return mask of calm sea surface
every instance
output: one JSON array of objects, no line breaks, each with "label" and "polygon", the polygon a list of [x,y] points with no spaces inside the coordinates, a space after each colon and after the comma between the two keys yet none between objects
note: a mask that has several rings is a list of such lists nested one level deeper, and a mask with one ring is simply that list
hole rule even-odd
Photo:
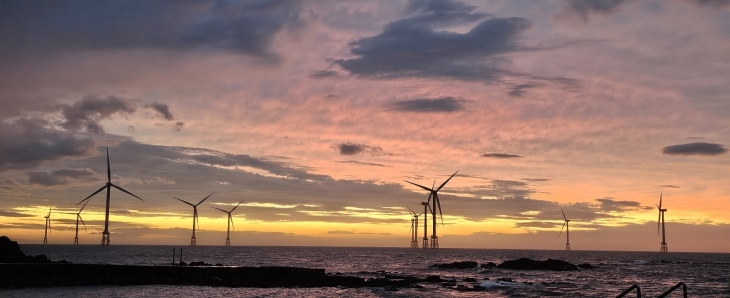
[{"label": "calm sea surface", "polygon": [[[106,286],[0,290],[0,297],[184,297],[326,297],[338,296],[359,297],[536,297],[556,296],[577,297],[614,297],[634,283],[639,283],[645,297],[656,297],[680,281],[687,283],[690,297],[730,297],[730,254],[578,251],[451,249],[430,250],[402,248],[285,247],[238,247],[198,246],[183,248],[183,261],[202,261],[213,264],[218,263],[233,266],[289,266],[326,269],[326,272],[365,277],[381,276],[385,272],[417,276],[438,275],[443,279],[455,279],[457,283],[467,285],[480,284],[488,290],[477,292],[462,292],[435,284],[423,284],[423,289],[399,289],[395,291],[379,288],[344,289],[336,288],[287,289],[282,288],[264,289],[187,286]],[[172,262],[172,246],[118,246],[103,247],[96,245],[20,245],[25,254],[45,254],[54,261],[63,259],[76,263],[92,263],[146,265],[166,265]],[[567,272],[459,269],[441,269],[428,267],[433,264],[468,260],[482,263],[503,261],[522,257],[544,260],[548,258],[561,259],[575,264],[590,263],[598,269]],[[514,282],[497,282],[497,278],[512,278]],[[466,278],[475,278],[478,282],[462,282]]]}]

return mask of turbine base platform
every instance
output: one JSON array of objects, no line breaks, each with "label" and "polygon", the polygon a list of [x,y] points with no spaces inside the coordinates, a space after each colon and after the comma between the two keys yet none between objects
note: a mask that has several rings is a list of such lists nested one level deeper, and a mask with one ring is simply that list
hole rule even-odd
[{"label": "turbine base platform", "polygon": [[43,244],[47,244],[47,238],[44,238],[43,243]]},{"label": "turbine base platform", "polygon": [[79,244],[78,237],[75,237],[74,241],[74,245],[78,245]]},{"label": "turbine base platform", "polygon": [[230,246],[230,239],[226,239],[225,247],[226,246]]},{"label": "turbine base platform", "polygon": [[437,236],[433,236],[432,235],[431,240],[430,248],[434,249],[438,249],[439,247],[438,237]]},{"label": "turbine base platform", "polygon": [[424,237],[423,239],[422,248],[427,249],[429,246],[428,238]]},{"label": "turbine base platform", "polygon": [[660,250],[660,252],[668,252],[667,244],[666,243],[662,243]]},{"label": "turbine base platform", "polygon": [[196,238],[197,237],[193,236],[192,235],[190,245],[192,246],[196,246]]},{"label": "turbine base platform", "polygon": [[110,244],[110,236],[108,232],[106,232],[102,234],[102,238],[101,243],[102,246],[109,246]]},{"label": "turbine base platform", "polygon": [[413,248],[418,248],[418,241],[414,240],[415,241],[411,241],[410,247]]},{"label": "turbine base platform", "polygon": [[566,250],[571,250],[570,244],[568,243],[566,243],[565,251]]}]

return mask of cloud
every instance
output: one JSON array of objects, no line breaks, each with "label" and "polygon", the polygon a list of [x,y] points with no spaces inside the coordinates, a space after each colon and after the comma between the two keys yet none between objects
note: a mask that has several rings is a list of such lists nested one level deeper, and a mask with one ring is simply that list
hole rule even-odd
[{"label": "cloud", "polygon": [[480,154],[480,157],[490,158],[505,159],[517,158],[521,158],[524,156],[510,154],[498,153],[484,153]]},{"label": "cloud", "polygon": [[635,210],[648,210],[653,209],[649,206],[644,206],[642,207],[640,203],[635,201],[621,201],[615,200],[611,198],[602,198],[600,199],[596,199],[600,204],[600,209],[605,212],[619,212]]},{"label": "cloud", "polygon": [[436,113],[443,112],[448,113],[463,110],[462,101],[451,97],[439,97],[441,98],[429,99],[416,99],[397,102],[390,104],[390,109],[397,111],[429,113]]},{"label": "cloud", "polygon": [[368,146],[368,145],[346,142],[347,143],[336,144],[331,146],[336,150],[342,155],[354,155],[362,153],[369,153],[372,155],[379,155],[383,150],[379,147]]},{"label": "cloud", "polygon": [[26,214],[12,211],[8,211],[0,210],[0,217],[35,217],[32,215]]},{"label": "cloud", "polygon": [[98,122],[117,113],[124,114],[130,114],[136,111],[134,101],[114,96],[109,96],[105,98],[101,98],[93,96],[84,96],[81,101],[69,105],[67,104],[61,106],[62,114],[66,120],[59,125],[68,130],[78,130],[83,127],[90,132],[97,134],[104,133],[104,130]]},{"label": "cloud", "polygon": [[718,7],[722,7],[730,5],[730,0],[684,0],[687,2],[695,4],[699,6]]},{"label": "cloud", "polygon": [[666,184],[664,185],[659,185],[660,187],[671,188],[680,188],[680,186]]},{"label": "cloud", "polygon": [[312,78],[316,79],[332,77],[343,77],[341,76],[343,75],[336,71],[328,70],[321,70],[310,74],[309,77]]},{"label": "cloud", "polygon": [[455,1],[413,1],[410,6],[415,15],[388,24],[381,33],[375,36],[362,38],[351,43],[351,52],[356,58],[334,60],[334,63],[355,76],[372,79],[409,78],[446,78],[492,82],[505,75],[510,74],[508,67],[509,61],[501,55],[507,53],[527,49],[519,44],[520,35],[532,25],[528,19],[515,17],[507,18],[494,18],[483,21],[465,33],[436,30],[437,26],[463,24],[486,17],[486,15],[470,13],[475,8]]},{"label": "cloud", "polygon": [[695,155],[710,156],[722,154],[726,153],[727,149],[720,144],[700,142],[695,142],[697,143],[692,143],[676,145],[667,146],[662,149],[662,153],[666,155]]},{"label": "cloud", "polygon": [[174,117],[169,110],[169,106],[166,104],[161,103],[157,102],[153,102],[153,103],[143,105],[147,108],[150,108],[156,111],[161,115],[167,120],[174,120]]},{"label": "cloud", "polygon": [[522,84],[518,84],[513,86],[507,94],[512,97],[523,97],[528,89],[537,87],[541,86],[540,84],[530,83],[524,83]]},{"label": "cloud", "polygon": [[594,14],[609,15],[617,12],[619,6],[628,0],[566,0],[566,4],[560,14],[555,17],[556,20],[563,20],[573,18],[577,18],[586,23],[588,22],[590,16]]},{"label": "cloud", "polygon": [[364,162],[349,160],[346,161],[335,161],[338,163],[347,163],[351,164],[368,166],[385,167],[389,167],[383,164],[373,163]]},{"label": "cloud", "polygon": [[61,1],[50,4],[37,1],[5,1],[0,12],[0,40],[4,41],[0,53],[49,52],[82,49],[111,49],[156,48],[171,50],[215,49],[235,52],[272,60],[279,59],[270,49],[274,37],[288,25],[300,24],[298,1],[275,0],[259,0],[255,1],[216,1],[212,2],[164,1],[159,2],[137,1],[128,2],[106,1]]},{"label": "cloud", "polygon": [[44,186],[66,185],[73,181],[84,179],[85,180],[97,180],[92,178],[98,175],[93,171],[87,168],[81,169],[66,168],[64,169],[53,170],[49,172],[28,172],[29,180],[29,184],[34,184]]},{"label": "cloud", "polygon": [[543,182],[552,180],[553,179],[541,178],[523,178],[522,180],[528,181],[531,182]]},{"label": "cloud", "polygon": [[173,127],[173,130],[178,132],[183,130],[185,123],[183,122],[177,121]]},{"label": "cloud", "polygon": [[0,121],[0,140],[13,140],[0,142],[0,171],[11,169],[26,169],[34,167],[44,162],[53,161],[65,158],[76,158],[94,155],[95,143],[92,139],[78,137],[68,132],[46,128],[50,125],[46,120],[34,119],[20,119],[10,123]]}]

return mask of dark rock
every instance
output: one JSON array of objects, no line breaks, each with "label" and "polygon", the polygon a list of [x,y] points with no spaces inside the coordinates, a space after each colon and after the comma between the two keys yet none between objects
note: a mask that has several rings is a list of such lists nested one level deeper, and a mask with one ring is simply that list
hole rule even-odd
[{"label": "dark rock", "polygon": [[509,260],[497,265],[497,268],[507,269],[524,270],[540,270],[563,271],[578,270],[578,267],[575,265],[561,260],[551,259],[544,261],[536,261],[531,259],[525,258],[521,258],[516,260]]},{"label": "dark rock", "polygon": [[454,282],[442,282],[441,285],[443,287],[451,287],[456,286],[456,283]]},{"label": "dark rock", "polygon": [[220,263],[216,263],[215,266],[219,266],[220,268],[220,266],[224,266],[224,265]]},{"label": "dark rock", "polygon": [[585,263],[577,265],[577,267],[584,269],[595,269],[595,267],[588,263]]},{"label": "dark rock", "polygon": [[182,261],[178,264],[181,266],[187,266],[187,263]]},{"label": "dark rock", "polygon": [[497,281],[512,282],[514,282],[512,278],[498,278]]},{"label": "dark rock", "polygon": [[497,265],[493,262],[489,262],[485,264],[481,264],[480,267],[484,269],[488,269],[495,268]]},{"label": "dark rock", "polygon": [[436,275],[430,275],[429,277],[428,275],[424,281],[427,282],[441,282],[441,280],[440,276]]},{"label": "dark rock", "polygon": [[471,261],[461,261],[463,262],[458,262],[439,264],[435,264],[430,267],[436,267],[444,269],[465,269],[474,268],[478,266],[477,262]]},{"label": "dark rock", "polygon": [[476,282],[476,279],[474,278],[464,278],[463,280],[466,282]]}]

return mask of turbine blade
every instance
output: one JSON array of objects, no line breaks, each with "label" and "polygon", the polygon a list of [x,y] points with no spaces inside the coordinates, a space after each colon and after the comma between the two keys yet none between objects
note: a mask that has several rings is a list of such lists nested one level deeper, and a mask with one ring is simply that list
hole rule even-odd
[{"label": "turbine blade", "polygon": [[661,216],[661,212],[660,210],[658,214],[657,229],[657,234],[659,235],[660,226]]},{"label": "turbine blade", "polygon": [[661,210],[662,202],[662,195],[664,194],[660,193],[660,200],[659,207]]},{"label": "turbine blade", "polygon": [[107,148],[107,162],[108,182],[111,182],[111,178],[110,165],[109,157],[108,146]]},{"label": "turbine blade", "polygon": [[567,220],[567,219],[562,208],[563,207],[560,207],[561,209],[562,214],[564,218],[564,220],[568,221]]},{"label": "turbine blade", "polygon": [[117,189],[137,198],[142,201],[144,201],[144,200],[128,191],[116,185],[112,184],[110,185]]},{"label": "turbine blade", "polygon": [[87,197],[76,204],[77,205],[81,203],[95,195],[103,190],[108,186],[106,185],[102,187]]},{"label": "turbine blade", "polygon": [[408,206],[407,205],[408,210],[414,215],[417,214]]},{"label": "turbine blade", "polygon": [[197,208],[194,207],[194,220],[196,224],[198,231],[199,229],[199,221],[198,217]]},{"label": "turbine blade", "polygon": [[173,198],[177,200],[187,204],[194,207],[195,205],[192,204],[186,201],[180,199],[173,196]]},{"label": "turbine blade", "polygon": [[567,223],[567,221],[564,221],[564,223],[559,234],[559,238],[561,236],[562,232],[562,231],[565,227],[565,226]]},{"label": "turbine blade", "polygon": [[233,222],[232,215],[229,214],[229,218],[231,225],[231,226],[235,232],[235,227]]},{"label": "turbine blade", "polygon": [[201,204],[211,196],[216,192],[214,192],[212,193],[206,197],[197,204],[194,206],[197,206]]},{"label": "turbine blade", "polygon": [[442,224],[442,226],[444,226],[443,222],[442,211],[440,204],[440,199],[439,199],[437,194],[434,194],[434,198],[437,204],[441,220]]},{"label": "turbine blade", "polygon": [[419,187],[423,189],[428,191],[432,191],[432,189],[426,187],[409,181],[405,180],[404,181],[406,182]]},{"label": "turbine blade", "polygon": [[458,170],[446,180],[436,191],[438,191],[446,185],[458,172]]},{"label": "turbine blade", "polygon": [[87,230],[87,229],[83,220],[81,216],[79,215],[77,215],[81,221],[83,225],[85,230]]},{"label": "turbine blade", "polygon": [[213,208],[223,212],[228,213],[228,211],[214,207],[211,206],[211,208]]},{"label": "turbine blade", "polygon": [[244,200],[242,200],[229,212],[233,212]]},{"label": "turbine blade", "polygon": [[79,211],[78,214],[80,214],[88,203],[89,201],[87,200],[86,202]]}]

